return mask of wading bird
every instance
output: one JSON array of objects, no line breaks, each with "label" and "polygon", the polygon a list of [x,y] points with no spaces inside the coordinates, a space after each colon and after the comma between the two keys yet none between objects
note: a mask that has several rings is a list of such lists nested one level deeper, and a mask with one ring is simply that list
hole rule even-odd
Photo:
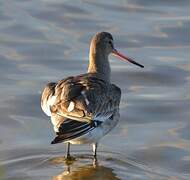
[{"label": "wading bird", "polygon": [[81,75],[68,77],[57,82],[52,82],[46,85],[45,89],[43,91],[41,99],[41,105],[42,109],[47,115],[51,117],[51,121],[54,127],[54,131],[56,132],[56,137],[50,144],[62,143],[60,142],[68,143],[66,159],[70,158],[70,144],[92,144],[94,158],[96,158],[97,146],[100,139],[116,126],[119,119],[119,107],[121,95],[121,91],[120,88],[110,82],[110,75],[111,71],[108,56],[112,54],[120,58],[128,61],[143,68],[144,66],[121,54],[114,48],[113,39],[112,35],[107,32],[102,32],[95,34],[91,41],[90,47],[89,58],[88,72]]}]

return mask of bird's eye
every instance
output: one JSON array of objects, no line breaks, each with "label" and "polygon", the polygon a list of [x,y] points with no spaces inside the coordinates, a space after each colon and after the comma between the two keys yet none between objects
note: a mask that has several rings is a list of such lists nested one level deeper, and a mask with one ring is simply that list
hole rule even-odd
[{"label": "bird's eye", "polygon": [[113,44],[112,41],[107,42],[109,43],[112,48],[113,48]]}]

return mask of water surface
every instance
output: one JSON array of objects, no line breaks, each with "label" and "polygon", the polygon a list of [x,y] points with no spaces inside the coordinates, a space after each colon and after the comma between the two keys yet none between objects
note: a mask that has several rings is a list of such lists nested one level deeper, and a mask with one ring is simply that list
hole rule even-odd
[{"label": "water surface", "polygon": [[[190,2],[186,0],[176,1],[162,0],[154,2],[150,0],[123,0],[106,2],[85,0],[70,1],[62,0],[35,0],[31,1],[15,0],[1,0],[0,5],[0,113],[0,178],[5,179],[110,179],[190,179],[190,115],[189,111],[190,105],[190,30]],[[70,75],[85,72],[88,61],[88,51],[90,38],[96,31],[108,31],[113,34],[115,41],[115,46],[122,52],[143,64],[146,68],[142,69],[118,60],[110,56],[112,69],[112,81],[122,88],[121,119],[117,127],[99,143],[98,164],[94,166],[91,154],[91,146],[72,146],[71,148],[76,160],[69,164],[64,162],[65,145],[61,144],[53,146],[49,144],[55,135],[49,120],[40,109],[40,94],[45,84],[50,81],[55,81]]]}]

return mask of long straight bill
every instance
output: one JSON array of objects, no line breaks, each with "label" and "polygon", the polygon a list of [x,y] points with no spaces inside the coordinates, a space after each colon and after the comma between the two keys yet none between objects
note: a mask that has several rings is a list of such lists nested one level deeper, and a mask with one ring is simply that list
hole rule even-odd
[{"label": "long straight bill", "polygon": [[138,66],[142,68],[144,68],[144,66],[138,63],[130,58],[127,57],[118,52],[115,48],[112,52],[113,55],[120,58],[120,59],[129,61],[129,62]]}]

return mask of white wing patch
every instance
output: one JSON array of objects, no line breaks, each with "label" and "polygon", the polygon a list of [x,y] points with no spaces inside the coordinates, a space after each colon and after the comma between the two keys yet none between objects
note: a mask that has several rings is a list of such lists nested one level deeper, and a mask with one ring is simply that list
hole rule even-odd
[{"label": "white wing patch", "polygon": [[51,112],[50,108],[54,103],[57,97],[58,96],[49,96],[48,100],[45,102],[43,104],[42,108],[45,113],[49,116],[51,116]]},{"label": "white wing patch", "polygon": [[71,101],[67,109],[69,113],[70,112],[73,111],[75,106],[74,102],[72,101]]},{"label": "white wing patch", "polygon": [[50,106],[52,106],[54,103],[57,97],[58,96],[51,96],[51,98],[48,98],[48,100],[47,104]]}]

